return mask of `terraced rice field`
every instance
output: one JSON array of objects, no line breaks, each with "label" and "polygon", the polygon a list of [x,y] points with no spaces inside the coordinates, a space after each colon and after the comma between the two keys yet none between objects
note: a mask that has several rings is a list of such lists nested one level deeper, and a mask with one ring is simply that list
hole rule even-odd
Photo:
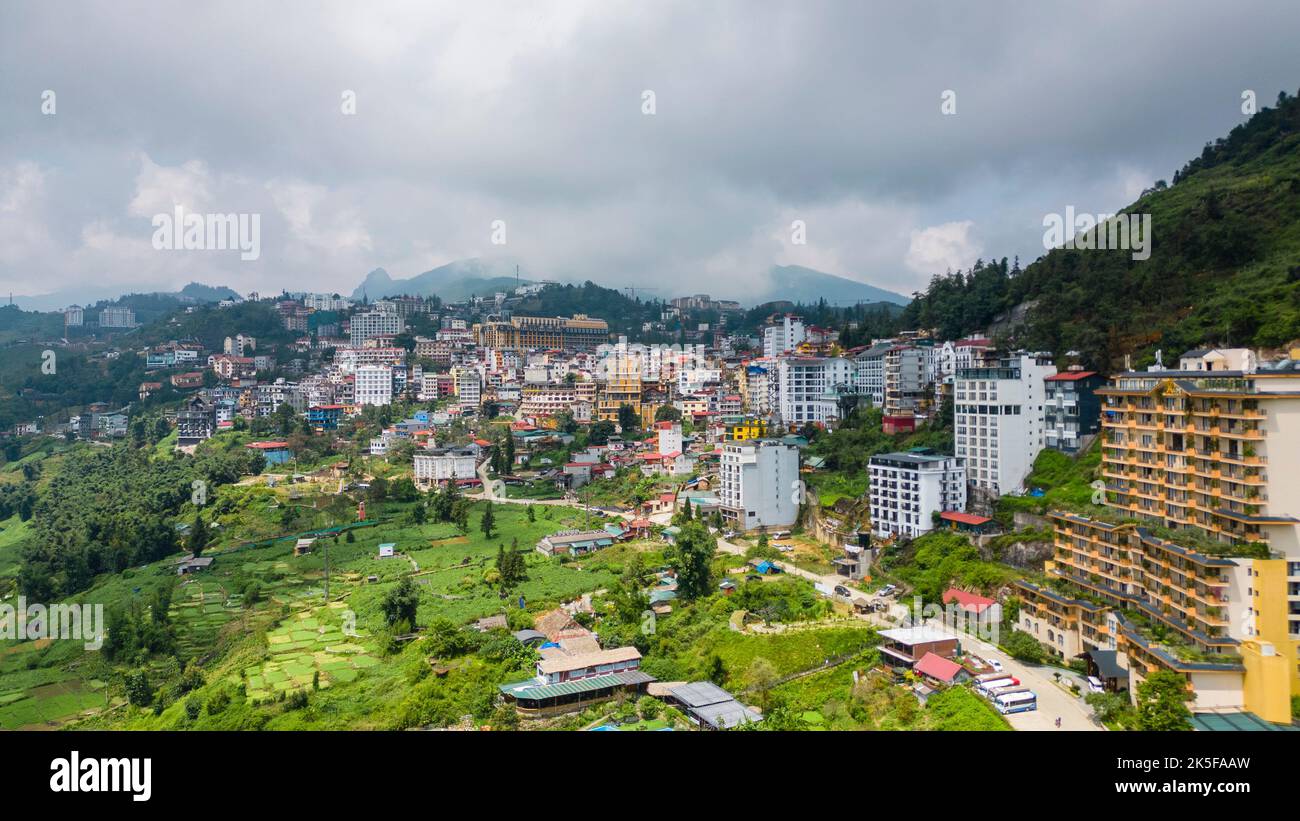
[{"label": "terraced rice field", "polygon": [[361,671],[379,664],[379,660],[368,653],[362,641],[367,637],[365,633],[348,625],[348,612],[345,603],[335,602],[327,606],[304,611],[289,618],[267,636],[271,658],[261,664],[248,667],[242,671],[249,699],[259,701],[275,699],[281,693],[311,687],[314,677],[319,673],[320,686],[324,688],[335,682],[354,681]]}]

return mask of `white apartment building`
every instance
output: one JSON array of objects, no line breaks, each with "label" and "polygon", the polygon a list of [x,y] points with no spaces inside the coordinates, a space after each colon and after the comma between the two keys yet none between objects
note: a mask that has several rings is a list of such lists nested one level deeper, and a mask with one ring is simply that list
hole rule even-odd
[{"label": "white apartment building", "polygon": [[99,325],[103,328],[132,328],[136,326],[135,315],[133,309],[121,307],[109,307],[101,310],[99,316]]},{"label": "white apartment building", "polygon": [[934,514],[949,511],[963,511],[966,503],[966,471],[961,458],[936,454],[925,448],[912,452],[898,452],[873,456],[869,463],[870,487],[869,496],[872,533],[881,538],[916,538],[933,529]]},{"label": "white apartment building", "polygon": [[853,368],[849,360],[841,358],[801,357],[783,357],[778,364],[778,414],[786,425],[801,425],[808,422],[823,423],[839,418],[839,409],[836,387],[852,385]]},{"label": "white apartment building", "polygon": [[252,355],[252,352],[256,350],[256,338],[240,333],[233,337],[226,337],[223,342],[223,351],[226,355],[243,357]]},{"label": "white apartment building", "polygon": [[786,315],[774,324],[763,327],[763,342],[764,358],[775,358],[785,353],[792,351],[807,338],[806,330],[801,317]]},{"label": "white apartment building", "polygon": [[678,454],[683,451],[683,438],[681,424],[664,420],[655,424],[658,438],[658,451],[659,455]]},{"label": "white apartment building", "polygon": [[363,365],[385,365],[389,366],[405,364],[406,352],[404,348],[340,348],[335,350],[333,363],[342,373],[347,374],[355,372],[356,368]]},{"label": "white apartment building", "polygon": [[775,363],[767,360],[752,360],[743,364],[740,377],[743,411],[762,416],[770,414],[776,406],[777,383]]},{"label": "white apartment building", "polygon": [[997,366],[958,370],[954,383],[955,431],[955,456],[965,459],[968,481],[972,486],[999,495],[1019,491],[1044,443],[1045,378],[1056,374],[1056,368],[1045,355],[1018,352],[1002,359]]},{"label": "white apartment building", "polygon": [[350,300],[335,294],[308,293],[303,296],[302,301],[305,307],[319,311],[340,311],[349,308],[352,304]]},{"label": "white apartment building", "polygon": [[350,335],[351,345],[355,348],[360,348],[366,340],[377,336],[400,334],[405,326],[400,315],[390,311],[373,310],[355,314],[350,321]]},{"label": "white apartment building", "polygon": [[476,368],[458,365],[450,369],[454,393],[458,399],[458,404],[463,411],[477,411],[481,403],[482,393],[482,377]]},{"label": "white apartment building", "polygon": [[413,455],[414,482],[423,489],[427,489],[430,485],[450,480],[472,479],[476,477],[477,463],[475,452],[470,449],[458,449],[447,448],[424,453],[417,453]]},{"label": "white apartment building", "polygon": [[354,386],[354,402],[358,405],[390,405],[393,397],[393,368],[382,365],[363,365],[356,368]]},{"label": "white apartment building", "polygon": [[759,528],[784,528],[792,526],[797,520],[803,494],[799,471],[799,448],[776,441],[763,439],[724,443],[721,456],[719,500],[723,516],[740,530],[747,531]]},{"label": "white apartment building", "polygon": [[893,345],[892,340],[885,340],[876,343],[854,356],[853,386],[857,394],[869,397],[874,407],[883,407],[885,400],[885,361],[886,355]]}]

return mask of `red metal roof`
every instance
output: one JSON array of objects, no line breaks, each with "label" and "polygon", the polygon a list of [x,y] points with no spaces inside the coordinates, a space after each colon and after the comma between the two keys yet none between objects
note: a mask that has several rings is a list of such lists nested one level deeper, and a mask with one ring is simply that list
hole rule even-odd
[{"label": "red metal roof", "polygon": [[942,599],[945,604],[955,601],[965,610],[979,613],[997,603],[995,600],[955,588],[950,588],[943,594]]},{"label": "red metal roof", "polygon": [[1090,371],[1067,371],[1048,377],[1043,381],[1077,381],[1092,376],[1096,375],[1096,372]]},{"label": "red metal roof", "polygon": [[985,524],[993,520],[991,518],[963,512],[951,511],[945,511],[941,513],[941,519],[958,523],[972,525],[976,526]]},{"label": "red metal roof", "polygon": [[262,442],[254,442],[244,445],[247,448],[263,450],[284,449],[288,448],[288,443],[283,441],[264,441]]},{"label": "red metal roof", "polygon": [[955,662],[928,651],[914,666],[914,671],[920,674],[928,676],[947,683],[951,683],[962,669],[961,665]]}]

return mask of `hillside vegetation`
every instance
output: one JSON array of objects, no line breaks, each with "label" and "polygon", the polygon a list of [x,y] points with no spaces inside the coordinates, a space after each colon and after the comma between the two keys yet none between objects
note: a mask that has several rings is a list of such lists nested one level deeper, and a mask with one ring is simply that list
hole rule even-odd
[{"label": "hillside vegetation", "polygon": [[1265,108],[1205,149],[1174,176],[1172,186],[1160,180],[1122,213],[1151,214],[1153,227],[1150,259],[1134,260],[1131,250],[1053,250],[1022,270],[1016,262],[977,263],[970,271],[935,277],[903,314],[904,327],[939,327],[946,339],[985,329],[1019,305],[1027,308],[1023,322],[1009,322],[1008,339],[1021,347],[1063,354],[1077,349],[1087,365],[1110,371],[1122,366],[1125,353],[1136,352],[1135,367],[1150,361],[1156,348],[1174,356],[1189,348],[1212,344],[1276,348],[1300,338],[1300,100],[1283,92],[1274,108]]}]

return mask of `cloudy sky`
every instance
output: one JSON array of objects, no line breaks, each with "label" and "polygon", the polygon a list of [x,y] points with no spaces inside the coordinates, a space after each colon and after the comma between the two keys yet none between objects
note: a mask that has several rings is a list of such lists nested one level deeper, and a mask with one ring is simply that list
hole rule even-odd
[{"label": "cloudy sky", "polygon": [[[567,1],[552,3],[450,3],[7,3],[0,7],[0,293],[41,294],[77,286],[167,289],[195,280],[250,290],[350,290],[375,266],[403,278],[456,259],[510,254],[534,276],[660,286],[662,291],[736,296],[773,264],[800,264],[909,294],[934,274],[988,257],[1041,255],[1044,214],[1064,211],[1113,212],[1243,119],[1242,92],[1253,89],[1261,106],[1300,87],[1300,4],[1293,2],[945,2]],[[152,218],[181,205],[187,212],[260,214],[260,257],[247,261],[232,251],[155,250]],[[790,241],[795,220],[806,224],[806,245]],[[505,246],[492,244],[495,220],[505,223]],[[956,114],[942,113],[944,92],[954,91]],[[344,92],[354,93],[355,114],[344,113]]]}]

